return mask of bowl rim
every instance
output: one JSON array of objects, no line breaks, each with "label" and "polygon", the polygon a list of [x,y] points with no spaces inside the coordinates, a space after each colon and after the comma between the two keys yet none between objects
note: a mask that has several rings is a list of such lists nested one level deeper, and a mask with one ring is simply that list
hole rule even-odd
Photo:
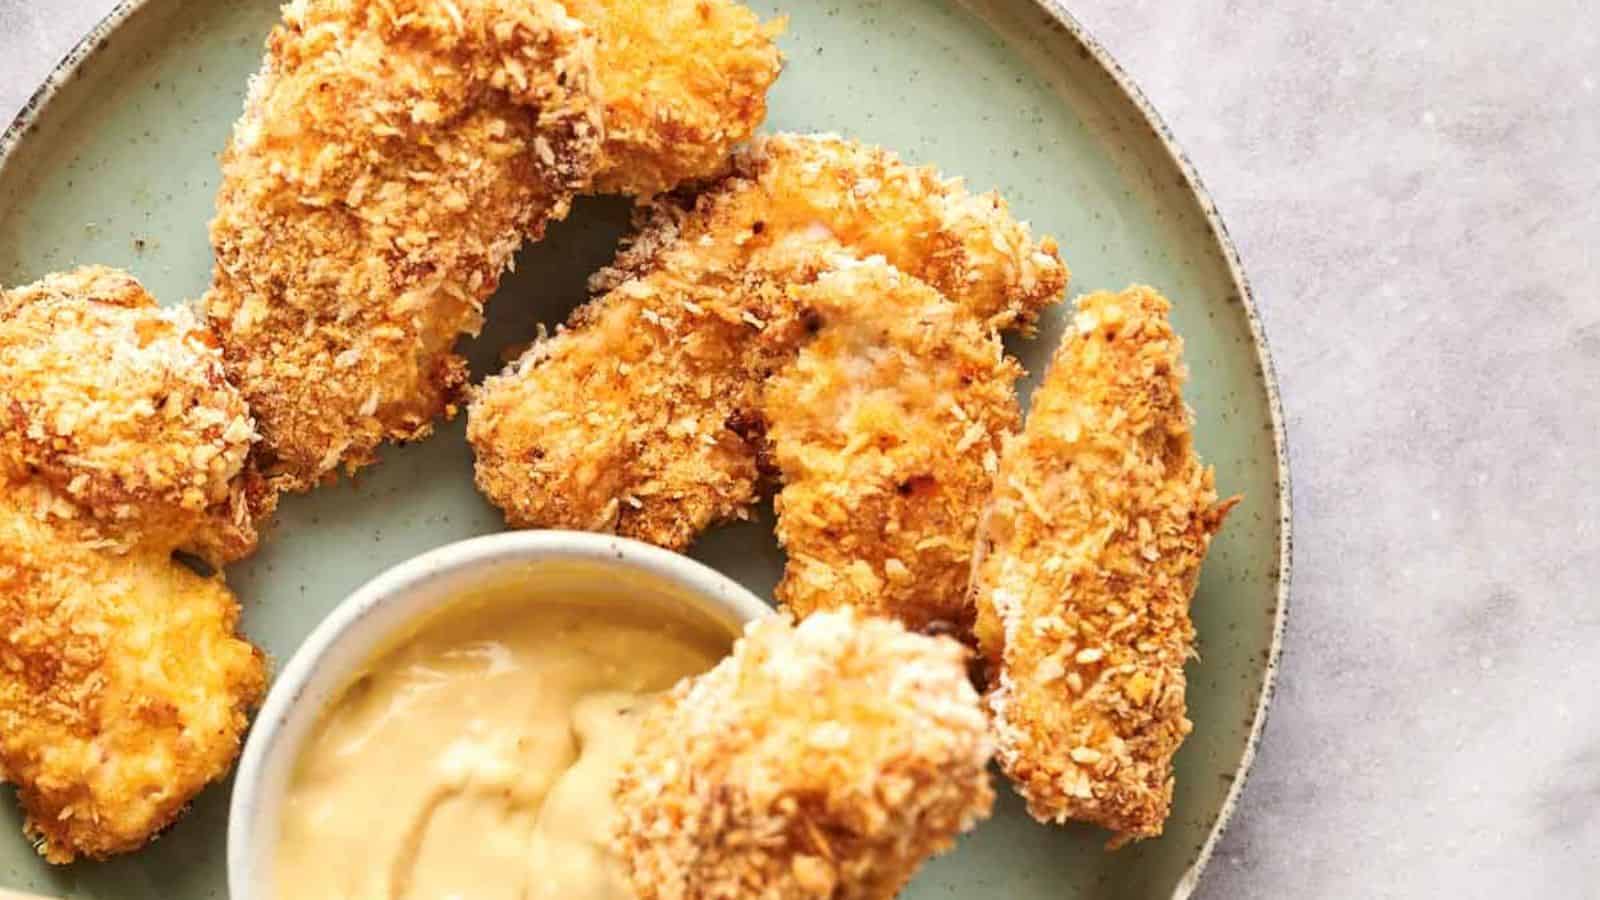
[{"label": "bowl rim", "polygon": [[283,734],[291,721],[306,722],[308,692],[321,688],[332,700],[340,688],[316,683],[327,675],[330,655],[353,644],[365,644],[364,653],[380,652],[386,641],[457,601],[445,592],[381,625],[364,624],[437,582],[509,564],[586,563],[645,575],[667,586],[683,589],[685,599],[740,626],[775,613],[767,604],[732,578],[689,557],[631,539],[606,534],[555,530],[524,530],[478,536],[434,548],[388,568],[347,595],[314,627],[275,677],[266,699],[258,709],[236,769],[229,799],[225,858],[229,895],[236,900],[265,900],[257,889],[264,846],[276,838],[259,825],[263,786],[270,768],[301,748]]}]

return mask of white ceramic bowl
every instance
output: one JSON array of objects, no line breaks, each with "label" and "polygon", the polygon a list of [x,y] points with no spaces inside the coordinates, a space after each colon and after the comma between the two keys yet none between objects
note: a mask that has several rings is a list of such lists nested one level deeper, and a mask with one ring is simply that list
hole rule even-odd
[{"label": "white ceramic bowl", "polygon": [[603,578],[610,587],[710,625],[726,627],[732,636],[746,623],[771,612],[761,600],[731,579],[689,558],[635,541],[611,536],[565,531],[521,531],[493,535],[450,544],[397,565],[362,586],[342,602],[318,625],[278,674],[253,726],[236,773],[228,821],[227,864],[231,900],[277,900],[271,881],[283,798],[303,743],[325,708],[373,657],[393,646],[409,629],[473,591],[490,585],[547,579]]}]

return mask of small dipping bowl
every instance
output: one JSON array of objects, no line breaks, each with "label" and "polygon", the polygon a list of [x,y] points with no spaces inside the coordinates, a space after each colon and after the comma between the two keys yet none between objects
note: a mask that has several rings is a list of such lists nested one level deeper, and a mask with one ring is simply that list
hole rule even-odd
[{"label": "small dipping bowl", "polygon": [[607,535],[562,531],[517,531],[470,539],[430,551],[391,568],[354,591],[321,622],[279,672],[251,730],[236,772],[228,819],[227,864],[231,900],[278,900],[274,879],[284,800],[307,739],[313,734],[323,714],[365,667],[454,603],[496,586],[527,591],[531,597],[581,586],[591,594],[603,591],[653,605],[656,613],[702,627],[727,629],[730,645],[744,624],[771,613],[770,607],[733,580],[687,557],[636,541]]}]

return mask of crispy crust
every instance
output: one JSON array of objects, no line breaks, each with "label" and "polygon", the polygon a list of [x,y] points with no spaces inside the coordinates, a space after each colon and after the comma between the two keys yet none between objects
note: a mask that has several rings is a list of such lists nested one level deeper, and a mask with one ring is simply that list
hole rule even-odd
[{"label": "crispy crust", "polygon": [[1089,821],[1116,832],[1113,845],[1160,834],[1172,801],[1172,756],[1191,727],[1185,713],[1184,663],[1194,650],[1188,604],[1210,541],[1234,501],[1218,502],[1212,470],[1201,465],[1192,447],[1191,416],[1182,399],[1181,340],[1166,321],[1170,303],[1148,287],[1133,287],[1119,294],[1099,293],[1080,298],[1075,323],[1035,395],[1023,433],[1007,444],[984,529],[974,587],[978,613],[977,634],[994,678],[988,695],[1003,767],[1040,821]]},{"label": "crispy crust", "polygon": [[626,764],[618,782],[619,846],[639,900],[729,900],[806,898],[889,900],[928,857],[951,848],[956,837],[989,814],[993,799],[986,767],[992,748],[979,700],[966,677],[963,648],[952,640],[914,635],[889,620],[859,618],[849,608],[816,614],[795,627],[785,615],[751,624],[731,656],[705,675],[681,683],[645,717],[637,745],[641,750]]},{"label": "crispy crust", "polygon": [[266,468],[279,489],[305,490],[343,468],[351,471],[372,462],[380,441],[424,438],[438,417],[452,415],[466,380],[465,362],[451,351],[456,339],[481,325],[482,307],[520,244],[566,214],[574,193],[586,185],[600,152],[600,110],[593,81],[593,37],[554,0],[294,0],[268,41],[266,59],[222,160],[223,182],[210,232],[217,259],[204,307],[224,346],[228,370],[261,421]]},{"label": "crispy crust", "polygon": [[724,170],[732,147],[748,139],[766,116],[766,93],[781,71],[782,58],[775,41],[785,24],[780,20],[763,24],[751,9],[730,0],[564,0],[569,11],[594,29],[605,126],[604,152],[593,191],[650,197],[685,182],[707,178]]},{"label": "crispy crust", "polygon": [[710,523],[745,513],[760,481],[760,420],[755,414],[760,384],[787,354],[800,330],[797,313],[781,285],[756,273],[715,266],[687,254],[659,276],[631,282],[578,312],[565,332],[539,343],[508,372],[485,381],[469,412],[468,436],[478,454],[475,472],[479,488],[506,512],[508,522],[517,527],[560,527],[617,532],[681,551]]},{"label": "crispy crust", "polygon": [[875,259],[829,273],[797,292],[797,300],[819,318],[818,334],[766,386],[764,402],[773,454],[784,486],[776,498],[778,538],[788,552],[788,565],[775,596],[801,618],[818,609],[850,605],[870,613],[895,617],[911,628],[967,633],[973,621],[968,595],[974,537],[980,512],[989,496],[1002,439],[1017,428],[1020,418],[1014,387],[1021,366],[1006,356],[998,336],[963,307]]},{"label": "crispy crust", "polygon": [[713,523],[746,515],[763,488],[766,419],[760,407],[760,382],[790,360],[807,335],[806,314],[789,291],[831,268],[830,255],[877,256],[967,308],[990,328],[1028,327],[1042,307],[1059,298],[1068,276],[1051,239],[1034,240],[994,194],[974,195],[929,169],[908,166],[884,150],[828,136],[777,135],[758,139],[736,156],[732,174],[683,204],[659,203],[639,235],[593,283],[603,295],[578,311],[563,330],[538,342],[502,375],[488,379],[474,398],[468,434],[477,455],[477,484],[514,526],[579,528],[617,533],[680,550]]},{"label": "crispy crust", "polygon": [[38,512],[64,529],[89,533],[119,552],[139,543],[155,543],[195,553],[218,565],[253,553],[257,538],[247,461],[256,435],[254,421],[238,392],[227,381],[214,337],[187,308],[161,309],[132,276],[105,267],[87,267],[0,294],[0,449],[0,477],[12,481],[32,480],[51,489],[35,498],[52,502]]},{"label": "crispy crust", "polygon": [[25,827],[49,862],[66,863],[78,857],[100,858],[137,849],[174,821],[203,786],[224,776],[238,754],[248,717],[265,688],[265,657],[235,632],[238,604],[219,578],[202,578],[171,560],[169,553],[138,547],[120,557],[63,535],[26,507],[36,486],[0,501],[0,708],[0,764],[27,814]]},{"label": "crispy crust", "polygon": [[18,789],[29,831],[51,863],[136,850],[175,819],[201,787],[227,773],[265,683],[264,656],[234,632],[239,607],[219,578],[202,578],[171,559],[175,548],[200,553],[216,563],[240,557],[254,548],[246,462],[255,431],[242,399],[227,382],[214,340],[186,309],[159,309],[133,278],[110,269],[84,269],[0,294],[0,477],[0,770]]},{"label": "crispy crust", "polygon": [[658,203],[642,231],[619,256],[616,265],[596,275],[592,285],[602,291],[660,268],[657,257],[668,248],[694,249],[717,255],[730,243],[751,252],[773,247],[775,274],[788,275],[781,266],[838,249],[858,258],[878,256],[966,307],[994,329],[1030,332],[1041,310],[1060,299],[1070,276],[1053,237],[1034,238],[1027,224],[1013,219],[1003,198],[994,192],[971,194],[959,178],[946,178],[931,166],[911,166],[886,149],[827,134],[780,134],[760,136],[734,153],[730,174],[683,201]]}]

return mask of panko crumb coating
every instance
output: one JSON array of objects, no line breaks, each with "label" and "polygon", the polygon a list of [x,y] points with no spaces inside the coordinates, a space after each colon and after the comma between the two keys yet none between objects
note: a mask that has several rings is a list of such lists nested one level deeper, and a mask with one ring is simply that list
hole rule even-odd
[{"label": "panko crumb coating", "polygon": [[1014,218],[998,192],[970,193],[960,178],[946,178],[935,167],[910,165],[887,149],[834,135],[783,133],[759,136],[734,152],[729,174],[681,203],[663,202],[610,269],[597,274],[593,283],[603,290],[660,268],[659,254],[669,248],[705,248],[733,244],[750,251],[767,246],[782,252],[768,267],[781,276],[798,260],[837,248],[859,258],[877,256],[969,308],[993,329],[1031,331],[1041,310],[1060,300],[1070,276],[1053,237],[1034,238],[1028,225]]},{"label": "panko crumb coating", "polygon": [[749,138],[767,115],[766,94],[781,72],[782,58],[775,41],[785,25],[782,20],[763,23],[751,9],[732,0],[563,0],[569,12],[594,30],[597,42],[596,63],[604,112],[605,144],[592,191],[648,197],[724,171],[732,148]]},{"label": "panko crumb coating", "polygon": [[255,431],[243,401],[225,379],[215,341],[187,309],[159,309],[133,278],[119,272],[91,267],[0,294],[0,570],[0,773],[17,788],[29,832],[48,861],[60,863],[135,850],[176,819],[200,788],[224,775],[238,754],[248,715],[265,687],[265,657],[234,631],[239,607],[220,579],[200,577],[171,558],[177,548],[199,553],[216,564],[248,553],[256,541],[249,508],[247,458]]},{"label": "panko crumb coating", "polygon": [[891,620],[863,618],[847,608],[815,614],[796,626],[784,615],[752,623],[729,657],[705,675],[683,681],[645,717],[636,747],[642,748],[625,765],[618,782],[619,846],[639,900],[788,900],[794,898],[889,900],[925,860],[952,847],[956,837],[990,814],[993,798],[986,766],[993,748],[980,702],[965,673],[965,649],[951,639],[917,636]]},{"label": "panko crumb coating", "polygon": [[8,482],[31,481],[50,489],[33,497],[47,504],[36,511],[58,527],[87,536],[118,553],[145,542],[185,550],[218,565],[250,555],[257,543],[255,520],[272,500],[246,465],[256,436],[254,420],[239,392],[227,381],[215,338],[188,308],[161,309],[131,275],[104,267],[85,267],[0,294],[0,475]]},{"label": "panko crumb coating", "polygon": [[262,431],[264,467],[278,489],[304,490],[337,473],[370,464],[381,441],[422,439],[440,416],[453,415],[468,374],[452,347],[481,326],[483,306],[523,240],[540,238],[548,222],[566,216],[573,195],[588,184],[602,148],[592,33],[553,0],[292,0],[268,40],[266,57],[221,162],[223,179],[210,232],[216,260],[204,309],[223,344],[228,371],[252,406]]},{"label": "panko crumb coating", "polygon": [[485,381],[471,406],[468,435],[477,455],[477,485],[515,527],[560,527],[614,532],[680,551],[714,523],[747,516],[769,475],[762,382],[791,359],[808,335],[807,314],[789,292],[828,270],[830,255],[876,256],[966,308],[990,328],[1029,327],[1043,307],[1059,299],[1068,277],[1052,238],[1035,240],[995,194],[975,195],[931,169],[907,165],[885,150],[832,136],[759,136],[734,156],[733,172],[681,206],[662,202],[613,267],[598,274],[592,286],[605,293],[577,311],[562,330],[537,342],[502,374]]},{"label": "panko crumb coating", "polygon": [[41,494],[35,487],[0,499],[0,765],[26,813],[25,828],[50,863],[67,863],[79,857],[101,858],[138,849],[177,819],[200,789],[224,776],[238,755],[249,716],[265,689],[265,656],[235,632],[239,605],[219,578],[201,578],[160,550],[139,546],[120,556],[94,546],[91,540],[68,536],[40,519],[31,502]]},{"label": "panko crumb coating", "polygon": [[964,307],[875,258],[830,272],[796,292],[798,302],[817,316],[818,332],[766,386],[764,401],[772,452],[783,486],[776,499],[777,535],[789,558],[775,597],[802,618],[816,610],[851,605],[868,613],[896,618],[910,628],[969,634],[973,618],[968,592],[975,534],[980,514],[989,497],[1002,440],[1018,428],[1020,417],[1014,386],[1022,368],[1005,354],[999,336]]},{"label": "panko crumb coating", "polygon": [[1119,294],[1097,293],[1078,299],[1076,320],[1034,397],[1024,431],[1007,445],[981,537],[974,589],[978,613],[977,634],[992,677],[988,699],[999,744],[997,757],[1040,821],[1085,820],[1115,832],[1112,846],[1161,834],[1173,797],[1172,757],[1192,726],[1186,716],[1184,663],[1193,653],[1194,631],[1187,611],[1209,543],[1235,500],[1218,501],[1212,469],[1202,466],[1192,444],[1190,412],[1182,399],[1181,341],[1167,321],[1170,303],[1150,288],[1133,287]]}]

